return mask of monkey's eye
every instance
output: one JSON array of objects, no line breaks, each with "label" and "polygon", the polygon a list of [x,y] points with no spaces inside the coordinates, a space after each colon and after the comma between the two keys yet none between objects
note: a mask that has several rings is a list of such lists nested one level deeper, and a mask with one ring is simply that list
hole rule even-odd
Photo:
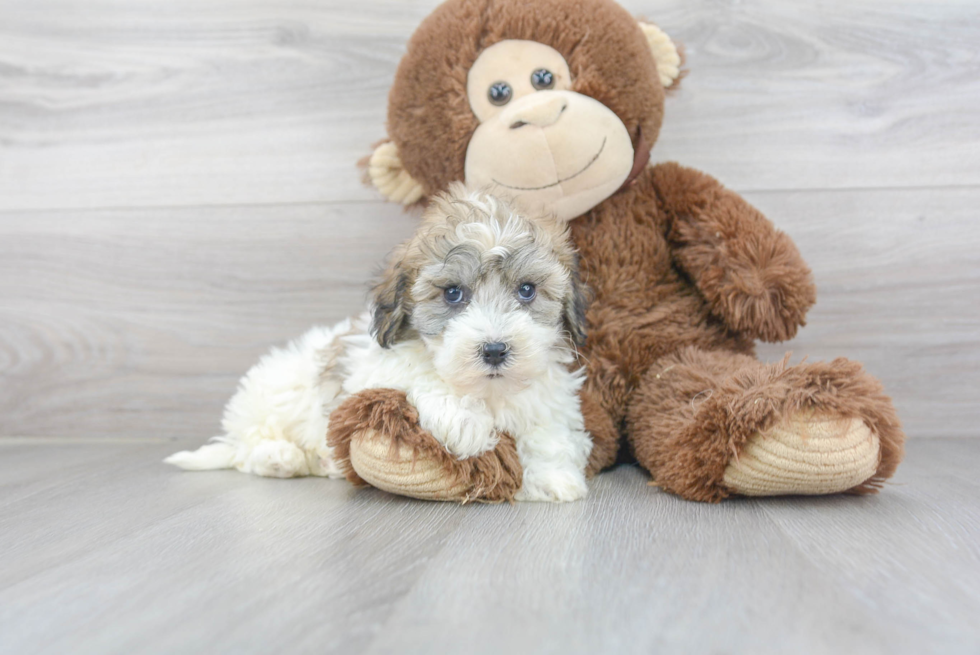
[{"label": "monkey's eye", "polygon": [[508,83],[500,81],[492,84],[488,91],[488,100],[494,105],[501,106],[508,103],[512,96],[512,89]]},{"label": "monkey's eye", "polygon": [[531,75],[531,82],[533,87],[538,90],[550,89],[554,86],[555,82],[553,74],[546,69],[542,68],[534,71]]},{"label": "monkey's eye", "polygon": [[533,300],[536,294],[536,288],[534,284],[528,283],[523,283],[518,288],[518,296],[522,301],[527,302]]},{"label": "monkey's eye", "polygon": [[452,286],[444,290],[444,299],[451,304],[457,304],[463,301],[464,295],[462,288],[458,286]]}]

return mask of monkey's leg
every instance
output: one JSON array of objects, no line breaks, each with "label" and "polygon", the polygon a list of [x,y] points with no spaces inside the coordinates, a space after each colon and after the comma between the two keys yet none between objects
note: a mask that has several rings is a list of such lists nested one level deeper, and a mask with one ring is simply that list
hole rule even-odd
[{"label": "monkey's leg", "polygon": [[649,470],[658,486],[688,499],[715,502],[734,494],[758,496],[798,494],[873,493],[893,474],[903,454],[904,436],[890,400],[883,393],[880,383],[863,371],[861,365],[844,359],[786,367],[785,363],[765,365],[748,356],[721,351],[709,352],[688,348],[661,359],[650,369],[631,399],[627,414],[628,437],[638,461]]},{"label": "monkey's leg", "polygon": [[348,398],[331,414],[327,439],[336,460],[349,481],[358,486],[367,484],[392,493],[421,499],[463,502],[497,502],[511,500],[521,487],[522,472],[513,438],[503,433],[496,448],[475,457],[460,459],[450,453],[431,435],[419,426],[417,412],[402,392],[389,389],[367,389]]}]

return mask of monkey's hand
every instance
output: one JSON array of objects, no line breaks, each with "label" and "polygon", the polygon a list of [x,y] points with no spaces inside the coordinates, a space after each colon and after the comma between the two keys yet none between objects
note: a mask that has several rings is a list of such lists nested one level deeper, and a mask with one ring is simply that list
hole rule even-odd
[{"label": "monkey's hand", "polygon": [[775,342],[790,339],[805,322],[805,314],[817,299],[811,273],[791,239],[742,198],[706,174],[668,162],[648,169],[667,218],[666,233],[675,264],[689,276],[710,305],[712,312],[733,330],[764,341]]}]

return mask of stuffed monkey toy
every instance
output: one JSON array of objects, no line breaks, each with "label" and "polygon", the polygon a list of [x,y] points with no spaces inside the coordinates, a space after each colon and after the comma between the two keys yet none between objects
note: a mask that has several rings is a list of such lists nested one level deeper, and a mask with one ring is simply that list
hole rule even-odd
[{"label": "stuffed monkey toy", "polygon": [[[369,177],[388,199],[412,206],[458,180],[505,195],[570,222],[583,279],[594,296],[587,314],[588,336],[580,358],[588,373],[580,402],[594,442],[589,469],[591,474],[633,457],[661,488],[690,500],[716,502],[733,495],[872,493],[893,474],[903,454],[904,437],[890,399],[859,364],[840,358],[828,363],[763,364],[754,357],[754,341],[779,342],[795,336],[816,296],[811,274],[791,240],[746,201],[704,173],[672,163],[648,165],[661,126],[666,90],[678,82],[681,60],[669,38],[654,25],[639,23],[612,0],[448,0],[425,19],[409,42],[389,96],[388,140],[378,147],[369,162]],[[466,460],[455,459],[418,425],[416,413],[400,392],[375,389],[351,397],[332,415],[328,440],[348,479],[412,497],[463,501],[511,499],[520,487],[520,469],[511,439],[503,438],[496,449]]]}]

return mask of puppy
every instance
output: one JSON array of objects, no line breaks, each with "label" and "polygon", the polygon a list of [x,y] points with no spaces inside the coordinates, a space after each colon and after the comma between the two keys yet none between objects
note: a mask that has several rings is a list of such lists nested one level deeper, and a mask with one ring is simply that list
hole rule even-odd
[{"label": "puppy", "polygon": [[431,202],[415,235],[392,253],[390,266],[375,289],[368,312],[330,328],[315,328],[283,350],[274,350],[249,371],[226,408],[223,422],[224,434],[196,451],[177,453],[164,461],[191,470],[234,468],[264,476],[285,477],[308,475],[341,476],[325,441],[329,413],[350,395],[367,388],[402,389],[419,413],[420,424],[458,458],[471,458],[495,447],[500,431],[513,435],[523,469],[523,485],[516,498],[531,501],[570,501],[583,497],[587,490],[585,470],[592,445],[584,426],[577,393],[584,380],[582,370],[572,370],[575,346],[584,340],[585,295],[576,271],[576,259],[565,225],[552,218],[525,218],[498,198],[457,185]]}]

